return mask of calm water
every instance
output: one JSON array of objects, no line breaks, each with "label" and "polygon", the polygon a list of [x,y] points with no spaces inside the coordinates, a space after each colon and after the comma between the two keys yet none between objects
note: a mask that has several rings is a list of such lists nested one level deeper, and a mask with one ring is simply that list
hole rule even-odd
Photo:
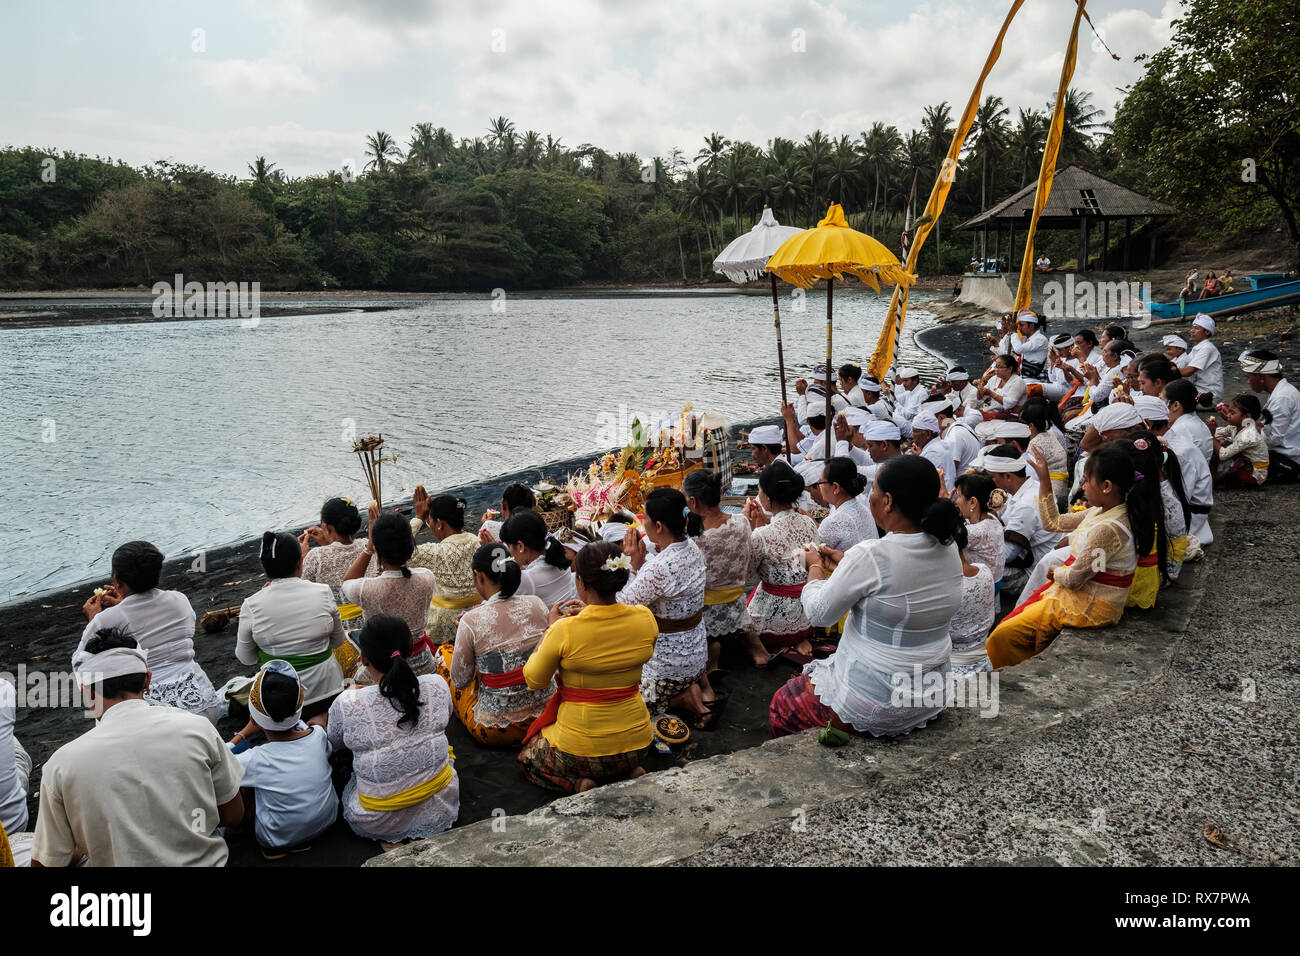
[{"label": "calm water", "polygon": [[[321,502],[335,493],[369,500],[347,429],[358,435],[383,433],[400,460],[384,468],[384,499],[395,502],[421,482],[431,491],[610,446],[610,430],[633,415],[675,414],[686,401],[735,422],[778,413],[779,387],[769,299],[731,294],[706,298],[509,299],[505,312],[493,312],[487,299],[439,301],[387,311],[263,318],[255,330],[222,319],[0,331],[0,379],[6,410],[0,432],[0,500],[13,547],[0,550],[0,602],[107,574],[110,552],[126,539],[147,538],[171,557],[317,519]],[[888,305],[887,296],[836,289],[835,364],[869,358]],[[799,314],[785,295],[782,324],[790,385],[824,355],[824,296],[814,291]],[[931,324],[921,308],[930,295],[917,293],[909,331]],[[903,357],[914,364],[937,367],[905,337]]]}]

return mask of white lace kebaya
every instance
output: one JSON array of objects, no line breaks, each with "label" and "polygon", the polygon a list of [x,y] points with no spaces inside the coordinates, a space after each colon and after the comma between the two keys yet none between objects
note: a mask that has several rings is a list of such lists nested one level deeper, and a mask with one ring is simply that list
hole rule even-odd
[{"label": "white lace kebaya", "polygon": [[[692,539],[672,543],[663,550],[648,558],[616,598],[622,604],[646,606],[657,618],[675,621],[689,618],[703,611],[707,571],[704,556]],[[702,620],[689,630],[670,633],[661,631],[655,642],[654,656],[642,668],[642,680],[692,680],[704,670],[707,660],[707,633]]]}]

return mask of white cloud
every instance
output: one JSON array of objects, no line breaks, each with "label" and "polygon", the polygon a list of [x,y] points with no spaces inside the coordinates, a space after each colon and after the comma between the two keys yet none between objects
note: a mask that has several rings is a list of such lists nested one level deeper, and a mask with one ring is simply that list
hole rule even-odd
[{"label": "white cloud", "polygon": [[202,85],[231,100],[310,94],[317,92],[320,86],[297,65],[266,58],[252,62],[240,59],[214,60],[201,58],[194,61],[194,68]]}]

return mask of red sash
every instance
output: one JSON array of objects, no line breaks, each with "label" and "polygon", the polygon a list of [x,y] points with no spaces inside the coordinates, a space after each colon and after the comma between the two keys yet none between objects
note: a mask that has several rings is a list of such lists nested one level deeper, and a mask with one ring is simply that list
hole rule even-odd
[{"label": "red sash", "polygon": [[559,706],[564,702],[587,703],[611,703],[631,698],[639,694],[639,685],[617,688],[595,689],[569,688],[557,677],[557,691],[548,702],[543,712],[531,725],[523,742],[525,746],[546,727],[557,722]]},{"label": "red sash", "polygon": [[[1093,574],[1091,580],[1099,584],[1119,588],[1130,588],[1133,581],[1133,573],[1118,575],[1102,572]],[[1030,605],[1040,600],[1054,582],[1049,572],[1048,581],[1031,594],[1031,596],[1006,615],[1004,620],[1012,618]],[[1064,563],[1066,568],[1076,563],[1073,555]]]},{"label": "red sash", "polygon": [[498,674],[489,674],[480,672],[479,677],[480,682],[488,688],[499,689],[526,685],[522,667]]},{"label": "red sash", "polygon": [[1158,565],[1158,554],[1150,554],[1139,559],[1137,562],[1137,567],[1153,567]]},{"label": "red sash", "polygon": [[[805,584],[791,585],[787,586],[771,584],[765,581],[760,583],[759,587],[767,593],[775,596],[790,597],[800,597]],[[747,606],[752,600],[758,589],[757,587],[749,596],[747,600]]]},{"label": "red sash", "polygon": [[412,645],[411,656],[413,657],[426,649],[433,653],[435,647],[429,639],[426,632],[422,632],[420,636],[413,641]]}]

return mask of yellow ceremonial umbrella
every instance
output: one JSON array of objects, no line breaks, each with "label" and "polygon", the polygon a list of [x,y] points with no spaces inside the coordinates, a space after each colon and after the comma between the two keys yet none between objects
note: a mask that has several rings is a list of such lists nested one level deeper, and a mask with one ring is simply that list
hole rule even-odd
[{"label": "yellow ceremonial umbrella", "polygon": [[826,340],[827,387],[826,392],[826,458],[831,457],[832,409],[830,382],[832,345],[833,282],[846,274],[855,276],[879,293],[881,279],[888,284],[910,287],[917,277],[906,271],[897,257],[884,245],[869,235],[850,228],[839,203],[831,203],[826,215],[815,228],[805,230],[787,239],[767,261],[767,271],[800,288],[810,289],[820,277],[827,279]]}]

